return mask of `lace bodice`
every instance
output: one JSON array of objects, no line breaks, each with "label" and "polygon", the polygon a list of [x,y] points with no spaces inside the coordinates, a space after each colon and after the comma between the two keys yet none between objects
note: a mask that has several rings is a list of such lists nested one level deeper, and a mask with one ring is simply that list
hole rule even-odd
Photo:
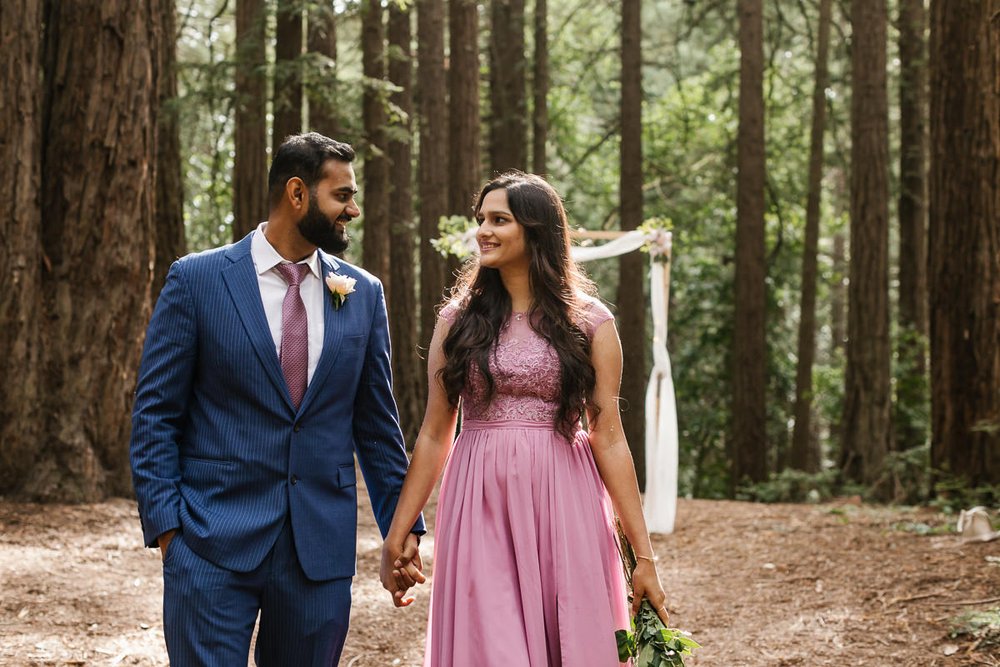
[{"label": "lace bodice", "polygon": [[[559,405],[560,371],[558,356],[549,343],[532,329],[525,314],[515,312],[501,329],[500,335],[489,361],[489,367],[495,383],[495,391],[491,401],[486,402],[487,382],[477,368],[470,369],[469,380],[462,394],[464,419],[489,421],[514,420],[537,422],[554,422]],[[591,339],[598,326],[614,317],[609,310],[596,299],[587,298],[584,321],[578,324]],[[459,304],[453,300],[441,311],[440,316],[453,324],[459,312]]]}]

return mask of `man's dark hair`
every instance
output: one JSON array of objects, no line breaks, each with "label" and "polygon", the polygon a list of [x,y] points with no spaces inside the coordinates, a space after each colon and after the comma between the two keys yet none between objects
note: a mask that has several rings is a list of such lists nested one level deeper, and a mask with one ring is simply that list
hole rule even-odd
[{"label": "man's dark hair", "polygon": [[272,208],[277,205],[289,179],[298,176],[311,191],[317,182],[323,178],[323,164],[332,159],[349,163],[353,161],[356,155],[354,150],[349,144],[337,141],[315,132],[287,136],[275,153],[268,175],[269,204]]}]

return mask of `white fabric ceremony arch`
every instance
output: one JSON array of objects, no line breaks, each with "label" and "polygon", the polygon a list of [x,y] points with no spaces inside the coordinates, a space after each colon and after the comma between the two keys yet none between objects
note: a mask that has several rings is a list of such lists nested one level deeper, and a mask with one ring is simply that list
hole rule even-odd
[{"label": "white fabric ceremony arch", "polygon": [[672,236],[669,231],[658,229],[653,231],[640,230],[629,232],[573,232],[574,238],[589,239],[614,239],[605,244],[592,246],[574,246],[571,253],[575,261],[582,262],[615,257],[647,247],[650,259],[650,295],[653,324],[652,350],[653,364],[645,395],[645,433],[646,485],[644,499],[644,513],[648,531],[655,533],[673,533],[676,514],[679,456],[679,444],[675,395],[667,343],[667,327]]}]

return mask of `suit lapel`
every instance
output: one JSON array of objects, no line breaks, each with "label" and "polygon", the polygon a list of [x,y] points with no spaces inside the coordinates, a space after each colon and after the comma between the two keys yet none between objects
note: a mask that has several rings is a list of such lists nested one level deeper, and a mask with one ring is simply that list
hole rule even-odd
[{"label": "suit lapel", "polygon": [[325,277],[330,273],[336,273],[339,265],[333,257],[328,257],[321,252],[320,256],[323,282],[322,287],[324,295],[323,303],[324,325],[324,339],[321,355],[300,406],[300,412],[304,411],[321,388],[334,363],[340,348],[340,343],[344,333],[344,314],[337,311],[333,305],[333,300],[325,283]]},{"label": "suit lapel", "polygon": [[270,379],[289,407],[293,407],[282,372],[261,299],[258,279],[250,251],[252,233],[230,248],[226,255],[232,263],[221,272],[240,318],[255,350]]}]

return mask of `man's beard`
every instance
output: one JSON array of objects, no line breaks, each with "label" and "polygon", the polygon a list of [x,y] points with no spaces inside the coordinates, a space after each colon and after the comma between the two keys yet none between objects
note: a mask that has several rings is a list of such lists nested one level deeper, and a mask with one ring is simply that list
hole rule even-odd
[{"label": "man's beard", "polygon": [[310,193],[310,201],[309,210],[298,223],[299,233],[309,242],[330,254],[339,254],[346,250],[349,245],[349,238],[346,232],[346,223],[350,221],[350,217],[345,214],[340,216],[337,220],[345,223],[344,227],[338,227],[335,221],[321,211],[314,193]]}]

